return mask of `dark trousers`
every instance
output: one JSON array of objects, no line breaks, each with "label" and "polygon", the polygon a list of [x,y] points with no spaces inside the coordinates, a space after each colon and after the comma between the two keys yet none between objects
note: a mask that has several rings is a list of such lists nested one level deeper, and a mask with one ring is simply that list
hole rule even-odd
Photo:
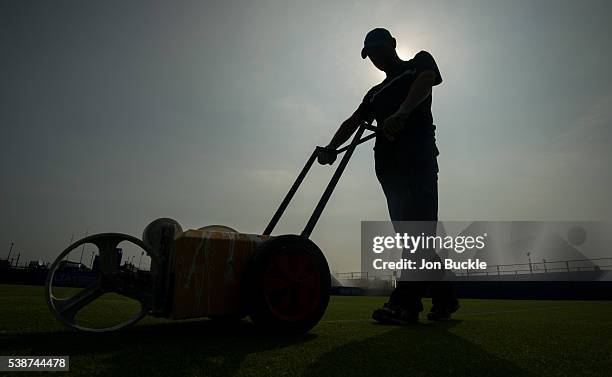
[{"label": "dark trousers", "polygon": [[[437,164],[435,158],[422,164],[415,164],[415,166],[399,166],[388,161],[377,159],[376,164],[376,173],[387,200],[390,217],[392,221],[425,221],[429,222],[409,225],[412,234],[417,234],[435,235],[438,216],[438,174]],[[390,304],[412,311],[422,311],[421,298],[429,293],[432,298],[434,307],[444,307],[453,304],[456,300],[452,286],[449,281],[423,281],[398,281],[396,286],[389,299]],[[421,250],[421,255],[425,255],[428,260],[441,260],[434,250]],[[396,225],[396,232],[402,231]]]}]

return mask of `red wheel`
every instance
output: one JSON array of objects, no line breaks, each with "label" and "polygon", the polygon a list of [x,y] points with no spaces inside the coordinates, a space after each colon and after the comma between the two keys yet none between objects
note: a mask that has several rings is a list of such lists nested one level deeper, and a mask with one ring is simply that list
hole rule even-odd
[{"label": "red wheel", "polygon": [[270,240],[263,244],[254,255],[249,268],[247,281],[249,308],[250,315],[256,325],[264,327],[268,330],[281,333],[303,333],[316,325],[326,310],[329,298],[331,279],[327,262],[319,248],[311,241],[303,237],[291,235],[285,235]]},{"label": "red wheel", "polygon": [[263,279],[263,291],[266,302],[274,315],[286,321],[295,321],[302,320],[315,310],[320,301],[321,281],[320,272],[311,255],[304,249],[298,248],[293,250],[287,249],[270,257]]}]

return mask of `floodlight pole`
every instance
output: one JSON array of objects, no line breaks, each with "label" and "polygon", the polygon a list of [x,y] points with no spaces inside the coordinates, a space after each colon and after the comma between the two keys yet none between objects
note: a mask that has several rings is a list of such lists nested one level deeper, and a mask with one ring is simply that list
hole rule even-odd
[{"label": "floodlight pole", "polygon": [[11,242],[10,247],[7,258],[8,261],[10,258],[10,257],[14,244],[15,243]]},{"label": "floodlight pole", "polygon": [[[74,233],[72,233],[69,244],[68,246],[72,245],[74,237]],[[65,258],[63,259],[68,260],[68,255],[70,254],[66,254]]]},{"label": "floodlight pole", "polygon": [[533,273],[531,257],[530,258],[531,253],[529,252],[527,252],[526,255],[528,256],[529,268],[530,274],[532,274]]},{"label": "floodlight pole", "polygon": [[[82,263],[83,255],[85,247],[85,242],[82,247],[79,263],[80,266]],[[85,236],[86,238],[88,234],[88,229],[86,229]]]}]

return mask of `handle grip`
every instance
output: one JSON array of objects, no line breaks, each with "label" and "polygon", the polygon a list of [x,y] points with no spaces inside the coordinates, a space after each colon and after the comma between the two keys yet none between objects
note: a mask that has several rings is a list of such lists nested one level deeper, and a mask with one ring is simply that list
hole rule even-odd
[{"label": "handle grip", "polygon": [[[372,133],[360,139],[356,144],[357,145],[361,144],[376,137],[382,131],[376,127],[364,122],[364,129],[372,131]],[[336,150],[330,150],[330,148],[319,146],[316,147],[317,154],[320,150],[329,150],[330,152],[334,152],[338,155],[346,151],[350,147],[350,143],[343,147]]]}]

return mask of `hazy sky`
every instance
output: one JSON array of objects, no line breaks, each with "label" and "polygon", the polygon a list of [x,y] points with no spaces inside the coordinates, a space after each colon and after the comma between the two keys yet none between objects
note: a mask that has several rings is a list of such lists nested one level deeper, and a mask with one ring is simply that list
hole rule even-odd
[{"label": "hazy sky", "polygon": [[[422,49],[435,56],[445,82],[434,89],[433,108],[440,154],[440,219],[446,220],[611,220],[612,146],[611,9],[610,1],[429,1],[277,1],[162,2],[122,1],[3,1],[0,6],[1,154],[0,251],[3,258],[12,241],[24,261],[40,256],[51,261],[72,238],[111,230],[140,236],[143,228],[156,217],[173,217],[187,229],[221,223],[249,233],[261,233],[314,146],[326,144],[341,121],[353,112],[367,90],[385,77],[359,55],[365,33],[375,27],[387,27],[397,39],[399,55],[406,60]],[[311,238],[326,252],[332,271],[359,270],[359,221],[388,219],[384,197],[374,174],[372,143],[357,150]],[[274,233],[300,233],[332,170],[316,165]]]}]

